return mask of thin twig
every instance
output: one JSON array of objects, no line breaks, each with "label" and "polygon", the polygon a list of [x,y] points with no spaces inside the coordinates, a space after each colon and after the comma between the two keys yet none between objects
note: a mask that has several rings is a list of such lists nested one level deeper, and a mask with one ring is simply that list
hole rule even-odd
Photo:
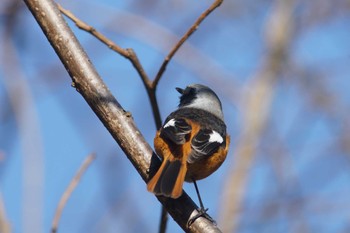
[{"label": "thin twig", "polygon": [[129,56],[127,50],[124,49],[119,46],[109,39],[99,32],[94,28],[81,20],[74,15],[73,13],[68,10],[64,9],[60,4],[56,4],[61,12],[66,16],[73,21],[78,28],[87,32],[91,34],[105,44],[111,49],[115,51],[126,58]]},{"label": "thin twig", "polygon": [[58,3],[58,7],[61,12],[71,20],[75,23],[78,28],[89,33],[99,40],[104,44],[114,51],[118,53],[122,56],[130,61],[139,74],[146,86],[150,86],[149,79],[142,66],[137,56],[134,51],[130,48],[124,49],[105,36],[94,28],[75,16],[73,13],[68,10],[67,10],[60,5]]},{"label": "thin twig", "polygon": [[67,17],[74,22],[76,26],[80,29],[89,33],[99,40],[111,49],[130,61],[138,73],[147,91],[149,99],[151,104],[157,130],[161,125],[161,121],[159,107],[157,103],[155,95],[156,88],[157,87],[153,85],[133,49],[130,48],[124,49],[118,45],[98,31],[93,27],[89,25],[77,17],[71,12],[62,7],[61,5],[57,4],[60,11]]},{"label": "thin twig", "polygon": [[215,0],[215,1],[206,11],[202,13],[192,26],[184,35],[173,48],[170,52],[166,57],[157,74],[152,84],[152,86],[154,89],[157,85],[165,70],[167,65],[174,55],[188,38],[196,31],[203,20],[213,11],[218,7],[220,6],[223,1],[224,0]]},{"label": "thin twig", "polygon": [[63,194],[57,207],[54,218],[52,224],[52,228],[51,232],[53,233],[57,232],[58,224],[61,217],[62,212],[66,204],[72,193],[76,187],[79,183],[82,176],[87,169],[91,163],[96,157],[96,155],[95,154],[91,154],[86,157],[76,174],[71,181],[66,190]]}]

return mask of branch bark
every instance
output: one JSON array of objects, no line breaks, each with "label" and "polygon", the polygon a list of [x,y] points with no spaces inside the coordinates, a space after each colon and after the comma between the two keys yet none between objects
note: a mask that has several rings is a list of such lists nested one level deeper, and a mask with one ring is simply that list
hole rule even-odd
[{"label": "branch bark", "polygon": [[[159,159],[154,154],[151,148],[135,125],[130,113],[126,112],[111,93],[98,74],[84,51],[71,30],[64,20],[55,3],[50,0],[24,0],[27,6],[32,13],[72,79],[72,85],[83,97],[116,141],[132,163],[144,181],[149,180],[149,173],[155,172],[160,163]],[[197,213],[197,207],[185,192],[179,199],[172,199],[159,196],[157,197],[170,214],[185,232],[221,232],[215,225],[205,218],[198,218],[189,228],[187,225],[188,220]]]}]

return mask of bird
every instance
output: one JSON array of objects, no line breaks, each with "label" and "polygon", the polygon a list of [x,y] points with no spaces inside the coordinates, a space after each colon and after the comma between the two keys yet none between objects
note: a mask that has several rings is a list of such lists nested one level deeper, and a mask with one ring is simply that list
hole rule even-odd
[{"label": "bird", "polygon": [[206,178],[219,168],[226,158],[230,142],[230,137],[227,133],[226,124],[225,125],[221,101],[215,92],[207,86],[200,84],[191,84],[184,89],[176,87],[176,90],[181,94],[178,108],[168,116],[161,127],[156,133],[154,140],[154,147],[157,155],[162,159],[162,163],[156,173],[147,183],[147,190],[157,195],[161,195],[175,199],[179,198],[182,194],[183,186],[184,181],[193,182],[201,205],[201,209],[205,209],[200,197],[196,181]]}]

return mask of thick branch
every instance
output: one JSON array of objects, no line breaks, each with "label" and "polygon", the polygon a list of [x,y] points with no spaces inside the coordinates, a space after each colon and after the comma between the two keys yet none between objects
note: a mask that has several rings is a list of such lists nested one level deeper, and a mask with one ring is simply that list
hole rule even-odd
[{"label": "thick branch", "polygon": [[[146,182],[149,178],[149,171],[154,172],[160,163],[156,156],[152,156],[153,152],[150,146],[145,140],[136,126],[132,118],[121,106],[110,92],[98,74],[72,32],[58,10],[57,6],[52,0],[24,0],[30,10],[34,16],[44,33],[67,70],[72,79],[72,85],[83,97],[120,146],[141,176]],[[187,222],[190,217],[196,214],[197,207],[185,192],[179,199],[171,199],[163,197],[157,197],[177,223],[187,232],[220,232],[220,230],[210,222],[204,218],[199,218],[187,229]]]}]

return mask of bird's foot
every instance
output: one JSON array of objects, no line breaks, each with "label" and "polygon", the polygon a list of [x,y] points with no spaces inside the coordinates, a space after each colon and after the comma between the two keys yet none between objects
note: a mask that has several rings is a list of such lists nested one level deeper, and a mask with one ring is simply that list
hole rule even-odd
[{"label": "bird's foot", "polygon": [[199,208],[197,209],[198,213],[196,215],[189,219],[188,223],[187,224],[188,228],[189,227],[195,222],[195,220],[201,217],[203,217],[210,221],[211,222],[216,225],[216,221],[211,217],[210,217],[208,213],[207,215],[208,208],[204,209],[205,208]]}]

